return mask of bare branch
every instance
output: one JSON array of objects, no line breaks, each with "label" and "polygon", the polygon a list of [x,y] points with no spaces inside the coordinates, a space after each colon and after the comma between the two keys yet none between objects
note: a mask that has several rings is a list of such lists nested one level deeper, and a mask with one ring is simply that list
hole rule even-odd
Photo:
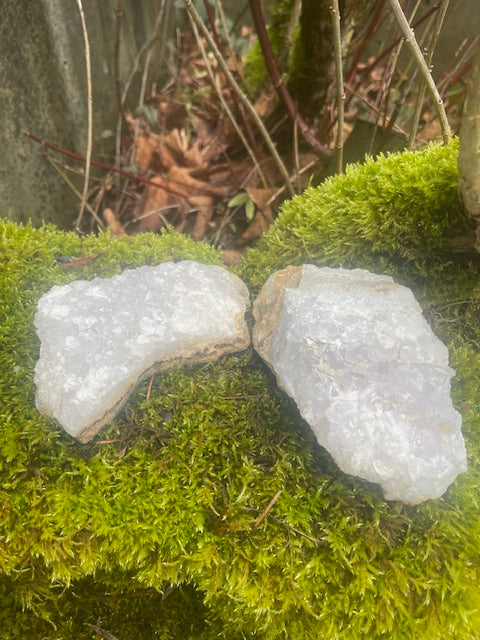
[{"label": "bare branch", "polygon": [[261,119],[256,112],[253,106],[244,93],[236,81],[229,69],[225,61],[203,21],[193,5],[192,0],[184,0],[188,12],[207,41],[209,46],[232,88],[253,119],[266,143],[274,161],[285,181],[291,195],[295,195],[295,193],[287,170],[275,147],[273,142]]},{"label": "bare branch", "polygon": [[342,58],[341,32],[340,23],[340,13],[338,0],[332,0],[329,7],[331,16],[333,33],[335,61],[336,81],[337,105],[337,126],[336,149],[337,155],[336,159],[337,165],[337,173],[343,173],[343,156],[344,122],[344,110],[345,96],[343,79]]},{"label": "bare branch", "polygon": [[289,115],[296,123],[305,140],[310,144],[312,148],[326,156],[330,155],[330,150],[319,142],[311,130],[301,117],[286,86],[273,53],[264,20],[259,0],[249,0],[252,15],[266,66],[276,92],[279,98],[284,105]]},{"label": "bare branch", "polygon": [[[441,0],[438,12],[436,18],[432,34],[428,48],[426,59],[427,65],[430,67],[433,55],[449,4],[449,0]],[[412,121],[408,144],[409,148],[413,147],[416,138],[416,134],[423,105],[426,87],[424,82],[421,82],[416,102],[415,110]]]},{"label": "bare branch", "polygon": [[85,47],[85,55],[87,86],[87,146],[85,164],[84,186],[81,204],[79,214],[76,223],[77,230],[81,223],[88,196],[91,161],[93,129],[92,104],[92,86],[91,71],[90,48],[89,41],[84,12],[81,0],[77,0],[77,3],[81,21]]},{"label": "bare branch", "polygon": [[445,144],[449,141],[452,135],[444,107],[443,101],[433,80],[430,70],[417,42],[414,33],[407,20],[400,5],[399,0],[389,0],[390,6],[403,33],[407,44],[416,62],[418,68],[434,101],[442,129],[442,136]]}]

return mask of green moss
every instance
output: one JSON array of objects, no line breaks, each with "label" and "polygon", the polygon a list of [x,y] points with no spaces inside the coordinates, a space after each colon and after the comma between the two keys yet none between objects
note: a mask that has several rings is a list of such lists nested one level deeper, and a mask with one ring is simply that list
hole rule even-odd
[{"label": "green moss", "polygon": [[[462,414],[469,466],[442,498],[414,507],[385,502],[376,486],[341,473],[253,353],[239,354],[219,363],[179,369],[155,377],[149,395],[147,382],[139,386],[117,418],[88,445],[80,445],[35,412],[33,374],[39,344],[31,325],[38,298],[53,285],[77,278],[113,274],[125,267],[186,257],[218,263],[216,252],[172,233],[114,240],[107,236],[82,238],[47,227],[38,230],[0,222],[0,480],[0,621],[4,639],[43,638],[49,640],[93,638],[93,630],[83,625],[102,618],[102,626],[122,640],[154,638],[219,638],[298,639],[449,640],[474,637],[480,624],[480,403],[478,391],[480,372],[480,263],[475,259],[458,264],[446,251],[444,235],[468,226],[456,201],[454,145],[385,159],[359,167],[287,203],[277,222],[239,269],[255,290],[270,271],[292,262],[308,261],[388,268],[399,279],[411,283],[435,330],[448,346],[457,375],[453,387],[453,401]],[[104,251],[88,265],[63,269],[55,256],[88,256]],[[280,488],[280,497],[258,527],[254,522]]]},{"label": "green moss", "polygon": [[[277,0],[271,8],[271,17],[268,32],[269,38],[273,53],[278,58],[283,52],[285,38],[294,4],[293,0]],[[260,89],[264,83],[267,76],[266,67],[259,41],[257,39],[249,49],[244,61],[244,80],[248,89],[252,94],[256,94]],[[299,31],[298,26],[294,33],[293,40],[294,44],[290,49],[289,54],[289,58],[286,62],[288,67],[290,61],[296,54]]]},{"label": "green moss", "polygon": [[303,193],[284,204],[276,222],[253,250],[248,251],[247,258],[238,272],[253,285],[260,286],[271,272],[287,264],[300,264],[305,261],[320,264],[374,267],[395,271],[400,265],[409,266],[417,272],[431,274],[432,268],[440,266],[448,259],[448,238],[450,234],[463,235],[472,227],[458,198],[457,171],[458,139],[446,146],[430,145],[421,151],[389,154],[376,160],[367,157],[364,164],[348,165],[345,174],[331,177],[318,187],[310,187]]}]

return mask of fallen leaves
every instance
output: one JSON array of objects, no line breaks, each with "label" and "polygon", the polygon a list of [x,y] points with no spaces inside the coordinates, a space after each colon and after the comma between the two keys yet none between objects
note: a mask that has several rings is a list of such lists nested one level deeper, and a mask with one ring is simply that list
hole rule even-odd
[{"label": "fallen leaves", "polygon": [[[125,165],[137,172],[143,183],[125,182],[123,187],[109,190],[111,197],[104,203],[103,219],[111,234],[155,232],[168,225],[198,241],[206,241],[224,250],[237,252],[225,255],[227,261],[239,261],[239,250],[254,241],[265,232],[273,221],[275,208],[285,196],[284,182],[268,152],[262,145],[254,124],[247,119],[219,66],[212,60],[210,74],[195,42],[184,43],[183,54],[174,84],[167,84],[168,89],[152,95],[141,110],[123,114],[128,133],[122,139],[122,159]],[[265,89],[254,107],[264,120],[273,118],[276,102],[275,93],[271,87]],[[219,91],[245,135],[242,141],[219,97]],[[241,61],[239,57],[232,67],[241,75]],[[245,147],[245,139],[252,145],[248,153]],[[296,157],[302,162],[302,153],[295,153]]]}]

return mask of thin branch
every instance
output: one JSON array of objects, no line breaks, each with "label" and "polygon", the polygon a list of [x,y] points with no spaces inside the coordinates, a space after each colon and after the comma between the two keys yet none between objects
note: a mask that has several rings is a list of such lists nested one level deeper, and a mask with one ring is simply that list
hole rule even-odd
[{"label": "thin branch", "polygon": [[250,7],[257,34],[262,51],[267,70],[276,92],[279,98],[284,105],[290,117],[297,122],[298,127],[304,138],[314,150],[326,156],[330,156],[330,150],[319,142],[311,130],[298,113],[296,106],[285,84],[272,50],[259,0],[249,0]]},{"label": "thin branch", "polygon": [[[65,173],[60,167],[56,161],[47,154],[47,159],[50,164],[66,183],[75,195],[81,200],[82,199],[82,195],[78,190],[73,183]],[[100,227],[100,228],[104,229],[105,227],[102,221],[98,216],[96,211],[91,206],[87,201],[85,206]]]},{"label": "thin branch", "polygon": [[[91,159],[90,164],[97,167],[125,176],[135,181],[162,189],[168,192],[185,199],[189,197],[188,193],[178,190],[173,189],[165,183],[161,183],[157,182],[158,178],[155,181],[147,179],[125,170],[100,162]],[[25,130],[24,129],[23,134],[41,145],[80,161],[85,161],[85,157],[68,150],[62,148],[52,143],[46,141]]]},{"label": "thin branch", "polygon": [[88,196],[90,170],[92,149],[93,127],[92,102],[92,86],[91,71],[90,48],[83,7],[81,0],[77,0],[78,10],[79,10],[82,27],[85,49],[86,74],[87,80],[87,148],[85,162],[85,170],[83,194],[78,217],[76,223],[77,230],[81,223]]},{"label": "thin branch", "polygon": [[119,640],[115,636],[106,630],[100,627],[100,622],[102,621],[98,620],[96,625],[89,623],[84,623],[84,625],[90,628],[95,631],[95,633],[106,640]]},{"label": "thin branch", "polygon": [[259,177],[264,187],[268,189],[269,185],[268,182],[258,162],[255,154],[229,106],[223,95],[222,89],[216,81],[214,73],[212,69],[195,22],[190,18],[193,31],[203,59],[205,64],[206,69],[213,87],[216,92],[224,110],[230,119],[238,135],[249,155],[255,167]]},{"label": "thin branch", "polygon": [[443,101],[433,80],[431,73],[414,35],[413,29],[410,26],[405,16],[398,0],[389,0],[390,6],[403,33],[407,44],[417,64],[419,70],[434,101],[440,122],[442,131],[443,140],[445,144],[449,141],[452,135],[444,107]]},{"label": "thin branch", "polygon": [[216,9],[220,20],[224,35],[224,37],[228,50],[231,62],[237,74],[241,77],[242,75],[242,71],[238,62],[237,57],[235,53],[225,15],[223,7],[221,0],[216,0]]},{"label": "thin branch", "polygon": [[228,68],[212,37],[192,3],[192,0],[184,0],[188,12],[207,41],[209,46],[213,53],[232,88],[239,98],[253,119],[266,143],[268,148],[277,167],[284,179],[291,195],[295,194],[288,172],[273,143],[261,119],[248,99],[243,92]]},{"label": "thin branch", "polygon": [[253,529],[254,528],[258,527],[263,520],[267,515],[271,509],[282,493],[283,489],[279,489],[272,498],[267,506],[259,516],[256,520],[253,525]]},{"label": "thin branch", "polygon": [[279,58],[279,65],[282,70],[286,59],[290,51],[293,42],[294,32],[299,20],[301,11],[302,4],[302,0],[294,0],[294,4],[291,13],[284,39],[282,51]]},{"label": "thin branch", "polygon": [[344,110],[345,96],[343,79],[342,58],[341,32],[340,23],[340,12],[338,0],[331,0],[329,7],[331,17],[333,34],[335,60],[336,82],[337,104],[337,134],[335,143],[337,155],[336,159],[337,167],[337,173],[343,173],[343,151],[344,129]]},{"label": "thin branch", "polygon": [[449,87],[459,81],[469,70],[473,63],[473,52],[480,38],[480,36],[476,36],[470,44],[469,42],[467,49],[461,53],[461,49],[467,44],[467,39],[464,40],[452,59],[447,65],[438,81],[438,86],[442,93],[446,93]]},{"label": "thin branch", "polygon": [[154,43],[159,37],[160,31],[165,13],[165,0],[162,0],[160,8],[156,18],[152,36],[149,40],[149,46],[145,61],[144,70],[142,77],[142,79],[138,107],[142,107],[144,103],[146,88],[146,84],[149,71],[154,50]]},{"label": "thin branch", "polygon": [[219,35],[215,26],[215,17],[209,0],[203,0],[203,2],[213,38],[217,47],[220,52],[222,52],[222,47]]},{"label": "thin branch", "polygon": [[[449,4],[449,0],[441,0],[439,10],[435,20],[434,26],[427,52],[426,61],[429,68],[430,68],[434,52],[442,27]],[[416,102],[415,111],[413,116],[408,144],[409,149],[413,148],[415,142],[418,125],[422,111],[426,87],[425,83],[421,82],[418,93]]]},{"label": "thin branch", "polygon": [[[239,101],[237,94],[233,91],[232,98],[238,113],[241,123],[245,131],[246,138],[248,141],[247,151],[250,147],[255,154],[255,158],[261,158],[261,153],[257,145],[256,140],[242,106]],[[222,45],[215,24],[215,18],[209,0],[204,0],[205,7],[211,30],[213,39],[220,55],[223,60]],[[223,26],[225,32],[227,41],[229,42],[227,31],[226,22]],[[236,59],[232,50],[230,54],[232,62]],[[217,3],[217,7],[221,7],[221,3]],[[234,69],[238,72],[236,64]],[[190,19],[192,23],[192,18],[190,15]],[[256,160],[254,164],[258,164]],[[241,137],[242,141],[245,138]],[[230,49],[232,49],[231,44],[230,45]],[[233,126],[237,129],[236,125]]]},{"label": "thin branch", "polygon": [[361,46],[359,46],[347,74],[347,84],[352,85],[358,65],[366,49],[368,44],[371,40],[373,34],[377,28],[379,20],[385,4],[386,0],[380,0],[377,5],[373,15],[368,24],[365,32],[362,37]]},{"label": "thin branch", "polygon": [[116,18],[115,33],[114,65],[116,98],[117,106],[117,110],[120,114],[122,110],[121,91],[122,93],[120,74],[120,53],[121,31],[121,20],[123,16],[122,0],[117,0],[117,3],[115,13]]}]

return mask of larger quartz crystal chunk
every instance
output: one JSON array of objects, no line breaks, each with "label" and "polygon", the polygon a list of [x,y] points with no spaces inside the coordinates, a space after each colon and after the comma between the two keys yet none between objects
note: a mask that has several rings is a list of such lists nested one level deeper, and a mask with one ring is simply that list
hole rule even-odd
[{"label": "larger quartz crystal chunk", "polygon": [[397,284],[388,276],[375,275],[364,270],[332,269],[305,265],[301,267],[290,267],[271,276],[264,286],[254,304],[255,326],[253,336],[254,346],[276,375],[280,387],[295,400],[301,414],[311,427],[321,445],[326,448],[343,471],[381,485],[386,499],[415,504],[442,495],[458,474],[466,470],[466,452],[461,430],[461,417],[453,407],[450,397],[450,381],[455,372],[448,365],[448,351],[432,331],[411,291]]},{"label": "larger quartz crystal chunk", "polygon": [[156,371],[187,362],[204,362],[214,360],[224,354],[245,349],[249,343],[249,334],[244,318],[249,299],[248,290],[241,280],[221,267],[185,261],[177,263],[165,263],[154,267],[146,266],[125,272],[110,279],[95,279],[91,281],[75,281],[65,286],[55,286],[40,299],[34,323],[41,342],[40,357],[35,369],[36,404],[39,411],[54,419],[70,434],[82,442],[87,442],[120,408],[138,381]]}]

